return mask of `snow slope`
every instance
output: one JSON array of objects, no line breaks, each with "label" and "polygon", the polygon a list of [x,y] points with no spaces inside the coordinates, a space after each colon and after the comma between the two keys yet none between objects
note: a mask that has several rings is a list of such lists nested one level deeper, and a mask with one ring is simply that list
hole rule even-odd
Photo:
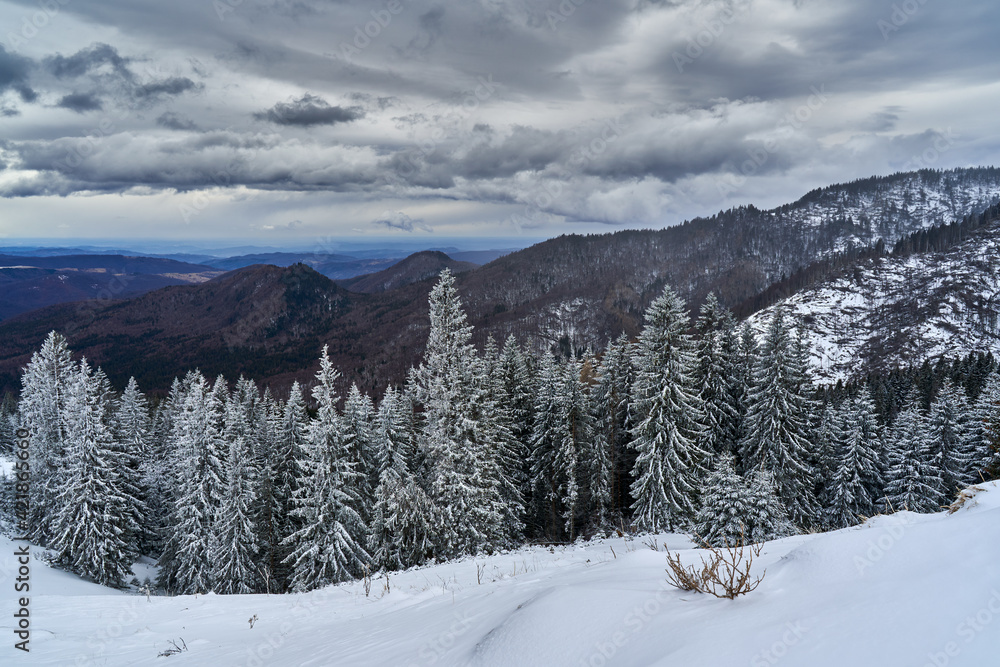
[{"label": "snow slope", "polygon": [[918,254],[907,257],[890,256],[863,262],[850,274],[814,285],[752,316],[749,321],[760,331],[765,330],[775,308],[784,307],[803,319],[812,352],[812,363],[818,377],[831,382],[861,375],[867,370],[921,363],[925,359],[943,356],[954,358],[974,351],[1000,353],[1000,225],[995,224],[947,251]]},{"label": "snow slope", "polygon": [[[686,666],[777,665],[817,667],[851,665],[990,665],[1000,651],[1000,562],[994,552],[1000,541],[1000,489],[992,482],[955,514],[918,515],[907,513],[873,519],[864,526],[826,534],[798,536],[768,543],[757,564],[767,577],[756,591],[734,602],[681,592],[664,583],[665,554],[636,541],[615,539],[556,549],[536,547],[488,558],[464,560],[390,575],[388,594],[376,580],[367,598],[361,581],[296,596],[224,596],[146,597],[114,593],[35,563],[32,572],[32,653],[14,652],[8,621],[0,621],[5,639],[0,649],[0,664],[24,665],[437,665],[682,665]],[[0,540],[0,587],[6,619],[12,607],[12,543]],[[188,650],[165,658],[156,656],[181,638]],[[676,550],[690,546],[682,536],[659,536]],[[684,560],[696,558],[696,551],[681,551]]]}]

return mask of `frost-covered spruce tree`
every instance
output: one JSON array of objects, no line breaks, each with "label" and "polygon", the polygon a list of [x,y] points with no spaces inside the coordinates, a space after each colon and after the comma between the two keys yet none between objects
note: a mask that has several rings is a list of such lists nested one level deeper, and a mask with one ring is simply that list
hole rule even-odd
[{"label": "frost-covered spruce tree", "polygon": [[376,567],[386,570],[396,570],[422,564],[430,558],[434,551],[434,540],[435,510],[430,500],[413,475],[407,470],[392,466],[382,472],[379,485],[376,489],[371,533],[369,539],[369,548]]},{"label": "frost-covered spruce tree", "polygon": [[85,359],[80,362],[78,371],[67,387],[64,423],[66,439],[64,483],[56,498],[59,511],[53,518],[51,547],[58,553],[58,560],[68,565],[72,570],[101,584],[116,587],[124,587],[136,554],[135,547],[130,542],[136,499],[132,496],[120,471],[127,465],[121,445],[115,441],[109,383],[101,371],[92,372]]},{"label": "frost-covered spruce tree", "polygon": [[724,453],[715,458],[715,466],[704,483],[701,506],[697,514],[693,533],[699,540],[713,547],[732,546],[762,542],[795,533],[787,518],[784,509],[775,494],[771,478],[768,473],[755,470],[748,481],[735,472],[732,454]]},{"label": "frost-covered spruce tree", "polygon": [[205,593],[212,590],[212,573],[211,548],[214,532],[214,521],[226,488],[225,447],[223,440],[225,384],[221,376],[211,388],[200,371],[191,371],[185,378],[172,418],[171,440],[176,468],[170,531],[160,559],[160,585],[169,591],[179,594]]},{"label": "frost-covered spruce tree", "polygon": [[512,401],[513,397],[507,390],[501,357],[493,338],[488,337],[481,360],[480,377],[482,424],[485,438],[494,444],[486,443],[487,451],[493,450],[493,459],[499,485],[499,509],[502,514],[502,529],[501,546],[512,548],[520,545],[523,540],[525,504],[522,492],[523,484],[523,468],[527,450],[524,444],[515,437],[514,430],[517,425],[513,416],[517,408]]},{"label": "frost-covered spruce tree", "polygon": [[375,490],[375,501],[368,549],[377,568],[395,570],[422,564],[433,555],[434,509],[427,495],[414,476],[412,414],[408,399],[390,386],[383,397],[376,416],[374,433],[380,481]]},{"label": "frost-covered spruce tree", "polygon": [[971,460],[965,473],[967,478],[973,482],[983,481],[990,478],[990,469],[993,456],[991,445],[992,426],[1000,420],[1000,371],[994,370],[986,376],[982,388],[975,402],[970,408],[970,417],[966,434],[967,440],[965,450],[970,453]]},{"label": "frost-covered spruce tree", "polygon": [[886,501],[889,511],[933,512],[938,510],[944,500],[940,470],[932,463],[932,444],[929,437],[927,420],[912,402],[906,409],[899,413],[890,433],[888,452],[889,463],[885,487]]},{"label": "frost-covered spruce tree", "polygon": [[175,378],[168,396],[158,404],[151,416],[149,436],[149,455],[143,463],[142,479],[143,485],[147,490],[147,512],[146,523],[150,540],[148,554],[158,556],[162,555],[168,538],[172,531],[173,509],[175,505],[175,494],[180,486],[177,476],[179,472],[175,459],[176,452],[171,437],[174,416],[183,393],[183,386],[180,378]]},{"label": "frost-covered spruce tree", "polygon": [[390,468],[403,472],[413,470],[414,442],[412,409],[406,396],[393,387],[388,387],[380,402],[375,417],[373,427],[373,446],[378,476]]},{"label": "frost-covered spruce tree", "polygon": [[531,465],[530,469],[532,521],[538,534],[551,540],[558,539],[560,511],[554,473],[555,456],[558,446],[558,432],[561,412],[559,386],[559,366],[553,357],[545,354],[539,362],[536,380],[533,430],[530,446]]},{"label": "frost-covered spruce tree", "polygon": [[115,421],[115,437],[122,447],[122,466],[119,472],[126,494],[133,499],[130,506],[134,509],[130,518],[129,539],[138,553],[150,553],[157,542],[157,537],[148,520],[150,495],[145,472],[152,457],[150,446],[150,416],[146,398],[139,389],[133,376],[129,381],[118,405]]},{"label": "frost-covered spruce tree", "polygon": [[988,479],[1000,476],[1000,367],[989,375],[977,400],[977,407],[975,415],[976,420],[982,423],[982,440],[978,447],[983,463],[976,475]]},{"label": "frost-covered spruce tree", "polygon": [[360,510],[361,498],[358,489],[360,474],[356,469],[347,447],[342,420],[336,409],[339,398],[336,388],[340,376],[328,357],[328,349],[324,346],[313,392],[318,407],[317,418],[311,423],[306,444],[306,459],[300,463],[304,477],[299,481],[293,514],[301,521],[301,528],[285,540],[292,551],[285,562],[292,565],[291,590],[300,593],[361,575],[370,558],[364,547],[367,542],[367,529]]},{"label": "frost-covered spruce tree", "polygon": [[540,519],[546,536],[551,539],[575,539],[583,500],[583,458],[591,448],[592,428],[589,402],[581,377],[581,364],[572,359],[559,363],[552,359],[546,359],[541,363],[535,427],[532,442],[532,472]]},{"label": "frost-covered spruce tree", "polygon": [[531,436],[534,404],[532,367],[529,363],[529,358],[523,353],[512,335],[507,338],[500,354],[499,369],[501,380],[502,401],[506,407],[507,417],[512,440],[513,455],[519,463],[508,470],[518,487],[522,503],[526,503],[530,493],[528,455]]},{"label": "frost-covered spruce tree", "polygon": [[732,332],[731,315],[721,306],[714,293],[708,296],[700,311],[696,326],[697,335],[696,350],[697,363],[694,378],[704,412],[704,428],[700,447],[712,455],[732,450],[733,423],[738,415],[737,408],[733,403],[734,395],[730,383],[736,380],[733,357],[728,356],[733,352],[732,341],[726,341],[727,331]]},{"label": "frost-covered spruce tree", "polygon": [[844,431],[844,422],[846,414],[846,401],[838,407],[829,401],[821,408],[819,420],[815,433],[816,475],[819,480],[820,489],[816,495],[825,516],[829,517],[829,509],[833,504],[834,476],[839,464],[840,453],[843,448],[846,438]]},{"label": "frost-covered spruce tree", "polygon": [[251,415],[247,404],[238,391],[226,403],[225,433],[228,444],[228,459],[224,492],[213,523],[214,535],[211,543],[212,581],[214,591],[221,594],[248,594],[256,591],[260,573],[258,562],[258,542],[253,517],[256,500],[254,490],[256,475],[248,437],[249,425],[245,422]]},{"label": "frost-covered spruce tree", "polygon": [[47,544],[51,537],[51,520],[62,510],[56,499],[64,485],[66,468],[64,461],[67,445],[65,427],[67,397],[70,384],[76,373],[66,339],[54,330],[48,336],[38,352],[34,353],[22,376],[22,388],[19,410],[21,423],[31,433],[32,461],[32,482],[29,492],[30,507],[28,520],[32,538],[41,544]]},{"label": "frost-covered spruce tree", "polygon": [[703,410],[694,381],[696,362],[692,342],[687,332],[690,322],[680,298],[668,286],[646,311],[645,324],[634,353],[635,379],[633,387],[634,414],[631,447],[638,452],[632,476],[633,521],[641,530],[656,531],[675,529],[688,525],[695,515],[698,491],[704,479],[703,459],[710,454],[699,447],[703,432]]},{"label": "frost-covered spruce tree", "polygon": [[478,374],[481,368],[471,343],[472,326],[468,325],[450,270],[445,269],[429,296],[431,327],[423,362],[410,373],[409,391],[419,411],[420,423],[418,441],[428,493],[434,506],[436,551],[438,556],[453,557],[498,547],[504,535],[499,482],[492,443],[483,424],[483,384]]},{"label": "frost-covered spruce tree", "polygon": [[967,471],[972,467],[976,452],[969,450],[968,425],[969,408],[963,391],[949,380],[945,380],[937,396],[932,402],[929,417],[929,434],[931,463],[940,470],[942,485],[941,492],[946,498],[953,497],[958,491],[975,480],[967,478]]},{"label": "frost-covered spruce tree", "polygon": [[744,470],[762,469],[770,472],[774,477],[778,497],[784,503],[790,519],[798,527],[807,527],[819,521],[819,508],[814,495],[814,472],[808,462],[811,456],[810,425],[812,402],[802,393],[805,381],[800,350],[789,334],[783,310],[778,308],[771,321],[754,369],[754,387],[749,391],[746,433],[741,447]]},{"label": "frost-covered spruce tree", "polygon": [[356,384],[352,384],[345,400],[342,416],[344,443],[357,474],[356,489],[360,499],[359,509],[365,522],[370,521],[370,512],[373,501],[374,489],[378,482],[378,466],[373,433],[374,406],[370,397],[361,393]]},{"label": "frost-covered spruce tree", "polygon": [[879,501],[883,496],[883,469],[881,432],[874,413],[874,406],[869,396],[865,395],[845,402],[842,421],[842,439],[838,448],[829,493],[829,504],[826,508],[828,525],[837,528],[855,525],[877,513]]},{"label": "frost-covered spruce tree", "polygon": [[300,385],[297,381],[292,384],[287,403],[277,406],[276,442],[274,456],[268,464],[269,475],[271,480],[274,517],[272,525],[273,534],[268,536],[269,546],[269,563],[271,575],[274,579],[273,590],[284,591],[288,589],[292,571],[290,565],[284,562],[292,551],[286,539],[302,527],[299,518],[293,513],[299,481],[304,477],[300,465],[305,459],[309,421]]},{"label": "frost-covered spruce tree", "polygon": [[570,542],[576,538],[585,495],[588,490],[584,488],[586,481],[584,477],[585,468],[584,459],[592,448],[592,426],[589,396],[585,384],[581,377],[581,363],[571,359],[562,366],[562,374],[559,390],[561,397],[560,404],[563,410],[560,421],[560,429],[553,469],[562,511],[561,517],[564,521],[563,528]]},{"label": "frost-covered spruce tree", "polygon": [[633,375],[631,363],[631,346],[626,335],[622,335],[608,345],[597,369],[597,381],[592,390],[592,405],[594,429],[593,450],[590,467],[591,509],[591,523],[598,529],[608,528],[617,523],[631,503],[628,494],[631,470],[634,464],[634,451],[628,447],[631,440],[629,417],[629,407]]},{"label": "frost-covered spruce tree", "polygon": [[252,460],[246,437],[232,421],[244,419],[246,411],[239,409],[239,399],[232,399],[227,406],[227,432],[232,434],[229,438],[229,455],[226,470],[226,488],[215,517],[212,545],[212,583],[214,592],[225,594],[255,593],[259,575],[257,561],[257,537],[253,520],[253,509],[254,502]]},{"label": "frost-covered spruce tree", "polygon": [[254,500],[251,515],[257,548],[257,561],[254,568],[257,576],[257,590],[266,592],[283,591],[284,587],[276,568],[287,554],[281,552],[280,540],[287,535],[281,533],[282,513],[277,479],[281,453],[283,406],[270,392],[269,388],[265,388],[254,410],[256,417],[251,439],[255,442],[252,460],[254,480],[253,485]]},{"label": "frost-covered spruce tree", "polygon": [[745,471],[745,466],[742,457],[742,444],[746,438],[749,394],[754,382],[754,375],[759,353],[759,345],[755,334],[748,322],[737,329],[734,322],[724,328],[722,343],[727,355],[732,359],[732,375],[728,384],[730,395],[730,404],[733,408],[732,419],[725,423],[723,440],[725,448],[733,454],[735,466],[738,472]]}]

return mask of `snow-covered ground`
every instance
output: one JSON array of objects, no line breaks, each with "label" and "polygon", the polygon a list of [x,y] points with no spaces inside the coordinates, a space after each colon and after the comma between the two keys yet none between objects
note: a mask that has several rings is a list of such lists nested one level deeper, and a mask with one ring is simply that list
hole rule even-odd
[{"label": "snow-covered ground", "polygon": [[[1000,488],[991,482],[957,513],[926,515],[906,513],[876,518],[861,527],[824,534],[798,536],[768,543],[756,564],[766,575],[757,591],[733,601],[682,592],[665,584],[666,555],[637,540],[614,539],[564,548],[528,548],[506,555],[455,562],[390,575],[386,593],[384,580],[373,581],[367,597],[361,581],[301,595],[146,597],[109,591],[35,562],[31,574],[31,655],[14,651],[11,630],[15,543],[0,539],[0,586],[4,602],[0,664],[7,665],[442,665],[583,666],[616,665],[750,666],[993,665],[1000,652]],[[676,550],[691,546],[683,536],[658,536]],[[182,640],[187,651],[164,657],[156,656]],[[696,551],[681,551],[683,560],[697,559]]]}]

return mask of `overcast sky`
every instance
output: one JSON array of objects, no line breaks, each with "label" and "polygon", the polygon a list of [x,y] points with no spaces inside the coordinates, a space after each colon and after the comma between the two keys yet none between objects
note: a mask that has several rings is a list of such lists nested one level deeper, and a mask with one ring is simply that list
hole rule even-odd
[{"label": "overcast sky", "polygon": [[456,236],[527,237],[669,225],[746,202],[767,208],[792,201],[814,187],[912,168],[1000,164],[999,4],[994,0],[734,0],[730,2],[653,0],[499,0],[358,2],[341,0],[6,0],[0,11],[0,237],[226,239],[271,244],[301,244],[331,236],[371,236],[412,241]]}]

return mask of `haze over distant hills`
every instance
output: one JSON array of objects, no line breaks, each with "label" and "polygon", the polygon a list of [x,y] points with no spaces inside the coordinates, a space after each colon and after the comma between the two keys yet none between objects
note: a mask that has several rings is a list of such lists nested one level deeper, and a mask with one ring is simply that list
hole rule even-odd
[{"label": "haze over distant hills", "polygon": [[[712,291],[727,305],[752,313],[743,304],[754,302],[770,286],[821,261],[851,262],[867,248],[890,246],[912,234],[977,214],[1000,201],[1000,169],[983,168],[940,172],[924,171],[861,180],[812,191],[796,202],[767,211],[745,206],[662,230],[559,237],[507,255],[458,276],[457,283],[480,343],[489,334],[500,340],[511,334],[534,349],[598,351],[618,333],[637,334],[646,305],[670,283],[695,307]],[[418,271],[408,274],[415,282],[370,295],[350,292],[306,265],[285,268],[250,266],[199,285],[169,287],[125,302],[99,305],[81,322],[70,305],[56,306],[0,323],[0,383],[9,390],[17,387],[17,371],[49,330],[71,327],[70,346],[102,366],[118,385],[135,373],[144,389],[164,392],[172,378],[196,366],[208,374],[245,375],[280,388],[297,379],[309,382],[320,347],[327,343],[346,383],[356,381],[363,390],[377,392],[387,384],[400,383],[423,349],[428,325],[426,298],[434,278]]]}]

